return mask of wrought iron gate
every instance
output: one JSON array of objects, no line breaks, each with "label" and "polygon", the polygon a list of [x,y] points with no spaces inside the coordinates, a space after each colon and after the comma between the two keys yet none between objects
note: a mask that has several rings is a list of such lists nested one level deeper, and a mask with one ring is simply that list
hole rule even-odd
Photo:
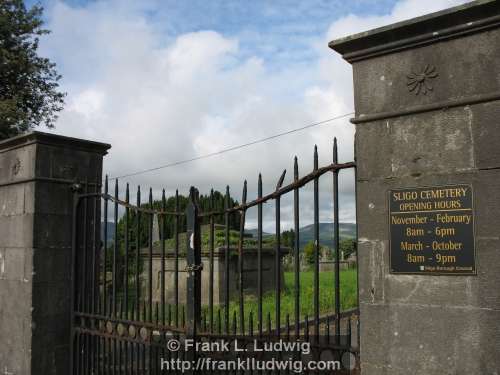
[{"label": "wrought iron gate", "polygon": [[[161,366],[173,359],[195,361],[207,355],[187,348],[186,341],[205,342],[236,338],[242,342],[275,341],[279,339],[310,342],[318,359],[327,351],[339,358],[346,354],[358,357],[358,309],[342,310],[340,293],[339,208],[339,171],[356,167],[354,162],[337,163],[337,144],[334,140],[332,164],[318,167],[318,153],[315,147],[313,172],[299,178],[298,161],[295,157],[293,182],[283,187],[284,171],[273,192],[263,196],[261,175],[258,181],[258,197],[252,201],[247,201],[247,184],[245,180],[240,204],[232,206],[228,186],[225,195],[225,209],[215,211],[213,190],[210,196],[211,206],[203,213],[199,205],[199,192],[192,186],[186,210],[180,211],[180,196],[176,193],[174,210],[168,211],[164,190],[160,206],[154,204],[151,188],[146,203],[141,202],[141,190],[138,186],[135,205],[131,203],[128,183],[124,200],[119,198],[119,187],[117,179],[111,194],[106,177],[103,192],[100,187],[93,191],[84,183],[75,186],[73,226],[72,289],[71,363],[74,374],[155,374],[171,372],[194,372],[196,368],[168,370]],[[332,246],[335,250],[333,292],[334,312],[320,314],[319,225],[319,178],[329,173],[333,175],[333,209],[334,233]],[[300,313],[299,193],[302,187],[312,182],[314,186],[314,307],[312,317]],[[282,284],[281,199],[287,193],[293,193],[294,212],[293,283],[293,312],[282,312],[281,307]],[[263,203],[275,201],[274,286],[274,314],[263,312],[264,285],[263,262]],[[244,257],[257,256],[257,286],[255,296],[257,311],[245,311]],[[223,276],[214,286],[215,221],[224,217]],[[257,207],[257,246],[255,254],[245,253],[245,222],[247,209]],[[204,271],[201,256],[201,226],[202,221],[208,228],[208,253]],[[230,222],[235,215],[239,220],[237,246],[231,245]],[[154,242],[154,216],[159,220],[160,242]],[[208,296],[202,297],[202,271],[208,279]],[[237,258],[237,272],[232,281],[230,269],[231,256]],[[214,289],[223,289],[223,300],[214,304]],[[168,246],[166,239],[167,224],[173,234]],[[185,236],[181,239],[180,232],[183,225],[187,228]],[[182,349],[171,347],[171,342],[178,343]],[[236,292],[230,287],[237,282]],[[160,290],[153,293],[153,284]],[[202,299],[209,302],[202,307]]]}]

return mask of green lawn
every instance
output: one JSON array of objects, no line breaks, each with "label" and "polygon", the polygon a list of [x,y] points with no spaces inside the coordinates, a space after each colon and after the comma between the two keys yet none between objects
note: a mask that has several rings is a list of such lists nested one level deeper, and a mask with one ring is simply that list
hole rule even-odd
[{"label": "green lawn", "polygon": [[[314,314],[314,275],[313,271],[304,271],[300,273],[300,303],[301,321],[307,316],[311,319]],[[341,271],[340,278],[341,290],[340,288],[341,310],[345,310],[353,308],[357,306],[357,271],[355,269]],[[320,312],[321,315],[334,312],[335,299],[334,296],[334,272],[321,272],[320,276],[319,296]],[[289,314],[290,322],[294,322],[294,308],[295,304],[294,295],[294,272],[285,272],[284,276],[285,282],[284,288],[281,294],[281,323],[285,324],[287,314]],[[263,299],[263,311],[264,321],[267,326],[267,316],[269,312],[273,325],[275,318],[275,292],[271,291],[264,294]],[[251,311],[255,322],[257,321],[257,311],[258,305],[256,296],[247,294],[245,297],[245,326],[248,327],[248,320]],[[230,306],[231,325],[235,312],[238,320],[239,312],[239,307],[238,300],[232,299]],[[215,320],[217,320],[217,311],[218,307],[215,307]],[[204,306],[205,313],[208,313],[208,307]],[[258,327],[254,322],[254,330]]]},{"label": "green lawn", "polygon": [[[300,321],[304,320],[306,315],[312,320],[314,313],[314,271],[301,271],[300,276]],[[357,307],[357,269],[341,270],[340,279],[340,294],[342,311]],[[319,295],[320,315],[334,312],[335,299],[334,294],[334,272],[320,272]],[[287,313],[292,324],[294,321],[294,313],[295,303],[294,294],[295,288],[293,272],[284,272],[284,279],[285,283],[281,295],[281,324],[285,325]],[[253,315],[255,331],[257,328],[257,313],[258,309],[257,296],[245,291],[244,299],[245,326],[247,330],[251,311]],[[270,315],[272,325],[274,328],[275,314],[275,291],[268,291],[263,296],[263,306],[264,327],[267,327],[267,316]],[[239,322],[239,307],[238,296],[234,295],[230,304],[230,323],[232,329],[234,313],[236,315],[236,321]],[[214,323],[217,331],[218,327],[217,318],[219,308],[222,319],[222,325],[224,325],[224,306],[214,306]],[[129,314],[131,312],[135,299],[133,287],[130,292]],[[208,325],[208,305],[203,305],[203,315]],[[171,319],[175,320],[175,313],[171,305]],[[184,306],[179,304],[179,315],[184,310]],[[157,313],[153,311],[153,317]],[[179,321],[183,320],[180,315]],[[143,313],[141,308],[141,318]],[[167,306],[167,315],[169,309]]]}]

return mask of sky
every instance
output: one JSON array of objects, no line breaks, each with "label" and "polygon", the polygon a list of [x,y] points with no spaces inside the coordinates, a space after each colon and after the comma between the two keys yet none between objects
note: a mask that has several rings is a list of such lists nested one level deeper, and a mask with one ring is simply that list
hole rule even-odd
[{"label": "sky", "polygon": [[[104,172],[113,177],[203,155],[303,126],[353,112],[352,71],[349,64],[327,46],[331,40],[464,3],[456,0],[380,0],[330,1],[318,0],[296,1],[107,0],[99,1],[69,0],[43,0],[45,26],[52,32],[41,40],[39,53],[55,62],[62,76],[61,89],[67,93],[66,104],[52,132],[59,134],[109,143],[113,146],[104,160]],[[124,192],[124,183],[153,189],[156,198],[160,198],[162,187],[171,195],[177,190],[186,195],[193,184],[205,195],[212,188],[222,191],[229,185],[233,196],[239,201],[244,180],[248,180],[248,200],[255,199],[258,173],[262,173],[265,193],[272,192],[283,169],[287,170],[286,184],[292,181],[294,155],[299,158],[299,174],[312,172],[314,144],[318,146],[320,167],[331,163],[333,138],[338,137],[340,162],[353,161],[354,127],[346,118],[256,145],[186,164],[120,179],[120,192]],[[352,170],[340,173],[340,220],[355,223],[354,178]],[[332,178],[330,173],[320,180],[320,222],[333,222]],[[301,191],[301,226],[312,222],[312,185]],[[282,229],[288,229],[293,223],[292,197],[286,196],[282,203]],[[265,206],[265,229],[273,232],[274,204]],[[255,227],[255,211],[247,214],[248,227]]]}]

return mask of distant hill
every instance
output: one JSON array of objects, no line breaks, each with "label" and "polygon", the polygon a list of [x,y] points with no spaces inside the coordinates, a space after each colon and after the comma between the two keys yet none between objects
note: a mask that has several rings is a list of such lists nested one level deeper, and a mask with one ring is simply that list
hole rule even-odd
[{"label": "distant hill", "polygon": [[[256,228],[254,229],[249,229],[245,230],[246,235],[247,234],[251,234],[254,238],[257,238],[258,233]],[[263,237],[269,236],[273,236],[274,234],[266,232],[263,232]]]},{"label": "distant hill", "polygon": [[[325,246],[332,247],[334,236],[334,223],[319,223],[319,234],[320,244]],[[314,241],[314,225],[313,224],[300,228],[299,235],[300,246],[301,250],[309,241]],[[341,239],[352,238],[356,238],[356,224],[352,223],[339,223],[339,233]]]},{"label": "distant hill", "polygon": [[[319,232],[320,244],[327,246],[332,247],[334,227],[333,223],[319,223]],[[301,249],[310,241],[314,241],[314,224],[311,224],[300,228],[299,233],[299,240]],[[352,238],[356,238],[356,224],[352,223],[340,223],[339,225],[340,239]],[[251,234],[255,237],[257,237],[257,229],[251,229],[244,231],[248,234]],[[264,237],[268,236],[272,236],[275,234],[271,233],[263,232]]]}]

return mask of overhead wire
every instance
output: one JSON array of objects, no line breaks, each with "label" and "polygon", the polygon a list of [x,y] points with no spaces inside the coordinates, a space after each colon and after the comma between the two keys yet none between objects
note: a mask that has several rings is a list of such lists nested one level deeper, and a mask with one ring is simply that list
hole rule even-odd
[{"label": "overhead wire", "polygon": [[161,165],[156,167],[145,169],[122,175],[110,177],[111,180],[135,176],[155,171],[180,165],[223,154],[243,148],[262,143],[287,135],[325,124],[353,115],[354,111],[324,120],[286,131],[262,138],[242,144],[226,148],[210,153],[198,156]]}]

